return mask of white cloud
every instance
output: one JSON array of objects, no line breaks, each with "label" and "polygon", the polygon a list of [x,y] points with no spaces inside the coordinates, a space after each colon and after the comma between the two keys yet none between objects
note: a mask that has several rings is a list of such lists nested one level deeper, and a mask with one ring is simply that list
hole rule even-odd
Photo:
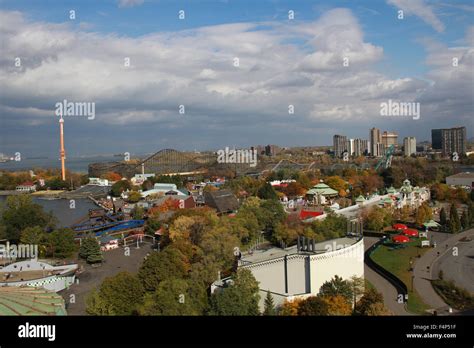
[{"label": "white cloud", "polygon": [[121,8],[128,7],[132,7],[142,5],[144,2],[144,0],[119,0],[118,2],[118,6]]},{"label": "white cloud", "polygon": [[406,15],[414,15],[422,19],[426,23],[433,27],[437,32],[444,32],[445,28],[444,24],[440,21],[434,12],[433,7],[428,4],[423,0],[387,0],[387,4],[388,3],[395,6],[404,11]]},{"label": "white cloud", "polygon": [[[267,134],[279,134],[282,141],[295,136],[293,143],[300,141],[298,135],[307,134],[309,129],[337,129],[342,119],[348,131],[355,127],[367,128],[380,121],[379,104],[387,99],[414,100],[418,98],[430,113],[424,117],[437,118],[437,109],[465,120],[470,115],[469,82],[472,75],[472,49],[427,45],[429,51],[427,62],[431,69],[427,77],[433,84],[414,78],[390,78],[375,70],[374,65],[383,58],[383,48],[366,41],[360,25],[350,10],[338,9],[328,12],[316,21],[289,25],[275,22],[227,24],[173,32],[161,32],[135,38],[73,30],[69,25],[31,22],[17,12],[0,12],[0,40],[3,44],[0,60],[0,85],[2,92],[0,111],[5,122],[31,124],[31,119],[47,123],[47,115],[53,115],[54,103],[64,100],[96,102],[96,119],[86,127],[126,125],[141,134],[156,128],[155,138],[162,140],[171,131],[178,129],[194,144],[213,146],[220,141],[236,142],[251,138],[259,142]],[[451,55],[460,56],[461,69],[454,70],[449,67]],[[14,57],[22,57],[22,68],[14,67]],[[181,103],[186,109],[186,115],[178,115],[178,107]],[[288,115],[289,104],[295,105],[295,115]],[[342,57],[349,57],[349,67],[342,66]],[[474,31],[470,29],[465,39],[472,40]],[[130,67],[124,66],[124,58],[130,58]],[[241,64],[238,68],[233,65],[236,56]],[[291,44],[296,39],[304,44]],[[202,133],[195,129],[202,126]]]}]

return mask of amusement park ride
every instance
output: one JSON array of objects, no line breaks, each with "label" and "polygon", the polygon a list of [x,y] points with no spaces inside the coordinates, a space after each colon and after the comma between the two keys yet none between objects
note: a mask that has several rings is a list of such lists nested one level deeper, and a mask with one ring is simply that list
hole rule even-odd
[{"label": "amusement park ride", "polygon": [[385,154],[379,161],[375,167],[375,170],[378,170],[381,166],[383,169],[387,169],[391,167],[391,163],[393,155],[394,149],[394,145],[390,145]]}]

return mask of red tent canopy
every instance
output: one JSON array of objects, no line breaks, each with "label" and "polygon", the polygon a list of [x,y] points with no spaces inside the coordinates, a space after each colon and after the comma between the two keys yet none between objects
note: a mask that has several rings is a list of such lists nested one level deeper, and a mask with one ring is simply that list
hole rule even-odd
[{"label": "red tent canopy", "polygon": [[417,237],[418,235],[418,231],[413,229],[406,229],[402,231],[402,233],[408,236],[412,236]]},{"label": "red tent canopy", "polygon": [[403,224],[397,223],[398,224],[394,224],[393,227],[392,225],[393,229],[398,230],[403,230],[407,229],[407,226]]},{"label": "red tent canopy", "polygon": [[392,241],[396,243],[404,243],[409,242],[409,237],[402,235],[397,235],[392,237]]},{"label": "red tent canopy", "polygon": [[302,220],[309,219],[307,218],[315,217],[319,216],[323,214],[323,212],[309,211],[301,210],[300,215],[299,213],[299,218]]}]

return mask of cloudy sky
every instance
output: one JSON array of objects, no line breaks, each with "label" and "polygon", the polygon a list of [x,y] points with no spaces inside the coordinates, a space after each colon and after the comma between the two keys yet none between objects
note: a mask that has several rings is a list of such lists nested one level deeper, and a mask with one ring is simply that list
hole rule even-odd
[{"label": "cloudy sky", "polygon": [[[95,103],[95,118],[65,115],[66,151],[71,156],[125,152],[134,154],[149,153],[164,148],[200,150],[271,143],[286,146],[330,145],[334,134],[366,138],[371,127],[398,132],[401,136],[416,136],[418,140],[429,140],[431,128],[467,126],[469,138],[474,135],[474,4],[470,1],[427,0],[307,1],[250,0],[204,1],[139,0],[71,1],[0,0],[0,152],[11,154],[18,151],[27,156],[55,156],[58,152],[58,118],[55,114],[55,103],[62,101]],[[380,116],[380,104],[389,100],[420,103],[421,118]],[[180,105],[184,106],[184,114],[180,114]],[[295,113],[289,113],[290,104]]]}]

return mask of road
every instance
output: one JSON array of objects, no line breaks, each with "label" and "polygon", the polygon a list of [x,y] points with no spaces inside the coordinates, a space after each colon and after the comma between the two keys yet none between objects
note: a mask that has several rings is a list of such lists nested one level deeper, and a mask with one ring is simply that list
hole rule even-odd
[{"label": "road", "polygon": [[[132,273],[136,273],[141,265],[144,258],[147,254],[153,252],[149,244],[143,243],[138,250],[134,246],[130,246],[130,255],[126,256],[122,247],[114,250],[108,251],[103,253],[105,261],[99,268],[94,268],[89,265],[85,265],[85,271],[78,276],[79,282],[74,284],[68,289],[60,292],[67,304],[66,308],[68,315],[86,315],[86,298],[90,291],[100,286],[102,282],[105,278],[113,276],[118,273],[124,271]],[[74,303],[71,303],[71,295],[75,295]]]},{"label": "road", "polygon": [[[414,287],[425,303],[440,314],[447,314],[449,306],[440,298],[434,290],[431,284],[431,280],[438,278],[438,270],[442,268],[446,275],[445,278],[454,277],[453,281],[458,281],[457,285],[462,287],[471,281],[471,287],[473,278],[472,271],[474,266],[473,251],[473,242],[459,242],[464,237],[474,238],[474,229],[469,230],[455,235],[443,233],[430,232],[433,240],[437,242],[437,247],[432,249],[427,252],[415,263],[414,270]],[[453,255],[454,247],[457,247],[458,256]]]},{"label": "road", "polygon": [[444,279],[453,281],[458,286],[465,289],[474,294],[474,238],[470,241],[457,243],[457,256],[453,256],[453,252],[448,252],[442,255],[433,265],[433,275],[438,276],[440,270],[442,270],[444,275]]},{"label": "road", "polygon": [[[365,264],[364,267],[364,273],[365,277],[379,292],[383,294],[384,299],[384,303],[387,308],[396,315],[413,315],[407,311],[404,303],[398,303],[397,300],[398,293],[394,286],[387,281],[387,280],[377,273],[370,268]],[[364,246],[366,250],[380,239],[376,237],[364,237]]]}]

